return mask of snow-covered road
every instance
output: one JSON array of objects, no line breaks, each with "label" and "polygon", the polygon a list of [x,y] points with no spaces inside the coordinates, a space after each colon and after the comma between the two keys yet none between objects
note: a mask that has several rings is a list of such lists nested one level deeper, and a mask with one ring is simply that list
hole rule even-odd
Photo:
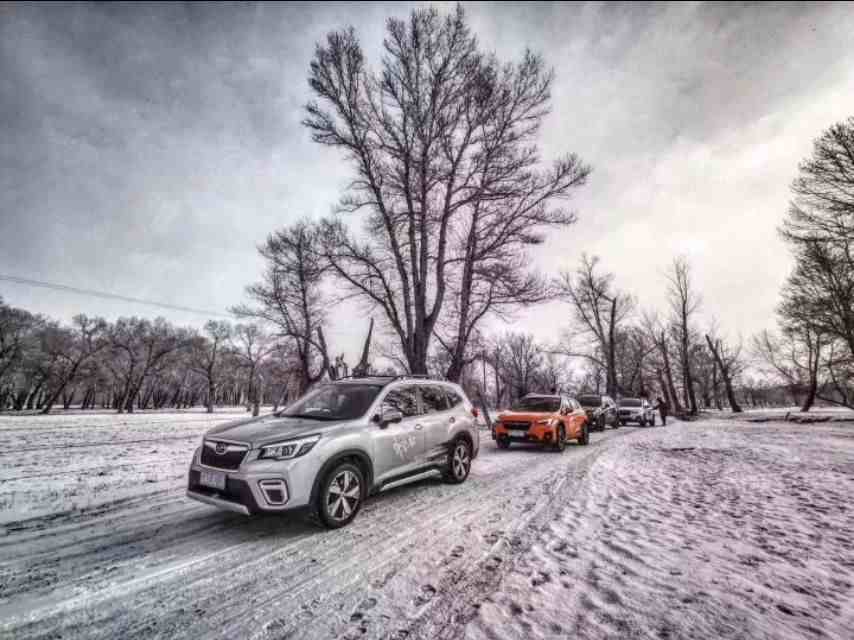
[{"label": "snow-covered road", "polygon": [[429,481],[394,489],[369,500],[352,526],[326,532],[298,519],[267,517],[248,519],[193,503],[183,497],[185,464],[202,431],[228,415],[127,416],[91,418],[0,419],[0,505],[7,505],[0,528],[0,637],[5,638],[437,638],[621,637],[628,638],[849,638],[854,624],[854,510],[854,428],[849,424],[804,426],[710,421],[651,429],[626,428],[594,434],[589,447],[571,446],[562,454],[519,448],[499,452],[487,437],[467,483],[457,487]]}]

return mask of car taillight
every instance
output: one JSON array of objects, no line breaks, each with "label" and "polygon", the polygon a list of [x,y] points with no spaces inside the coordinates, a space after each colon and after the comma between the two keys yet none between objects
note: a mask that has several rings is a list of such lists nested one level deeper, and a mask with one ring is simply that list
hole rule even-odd
[{"label": "car taillight", "polygon": [[479,416],[479,410],[475,407],[474,406],[471,410],[473,417],[478,418]]}]

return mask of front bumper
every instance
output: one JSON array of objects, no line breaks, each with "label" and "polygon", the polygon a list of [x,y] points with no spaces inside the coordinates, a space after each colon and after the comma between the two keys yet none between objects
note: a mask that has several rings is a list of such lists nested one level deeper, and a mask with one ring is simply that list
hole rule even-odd
[{"label": "front bumper", "polygon": [[[263,512],[280,512],[304,507],[309,504],[313,480],[316,475],[315,462],[305,457],[289,461],[249,461],[236,470],[228,470],[200,465],[198,452],[194,456],[188,474],[187,497],[223,509],[247,515]],[[201,471],[215,471],[226,475],[225,489],[221,490],[205,486],[200,483]]]},{"label": "front bumper", "polygon": [[554,427],[546,425],[535,425],[530,427],[528,431],[516,430],[510,430],[499,424],[495,428],[495,439],[513,442],[521,442],[545,444],[550,443],[555,439]]}]

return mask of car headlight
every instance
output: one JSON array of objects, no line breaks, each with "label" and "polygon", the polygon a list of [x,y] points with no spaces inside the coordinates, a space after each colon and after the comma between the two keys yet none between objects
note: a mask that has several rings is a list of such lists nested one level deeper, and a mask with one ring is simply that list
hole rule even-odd
[{"label": "car headlight", "polygon": [[312,435],[301,438],[285,441],[263,446],[260,450],[259,459],[269,459],[282,460],[291,459],[302,456],[309,452],[320,439],[320,435]]}]

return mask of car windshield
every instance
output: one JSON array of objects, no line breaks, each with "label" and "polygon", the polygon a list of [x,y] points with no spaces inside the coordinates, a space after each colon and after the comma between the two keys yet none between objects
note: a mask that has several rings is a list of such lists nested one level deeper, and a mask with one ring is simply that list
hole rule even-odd
[{"label": "car windshield", "polygon": [[560,409],[561,401],[559,397],[525,397],[518,401],[516,405],[511,408],[515,411],[522,411],[548,413],[556,412]]},{"label": "car windshield", "polygon": [[354,384],[329,384],[314,389],[277,415],[281,416],[305,418],[321,420],[349,420],[358,418],[366,413],[374,400],[382,389],[382,385]]},{"label": "car windshield", "polygon": [[640,399],[630,398],[620,399],[620,406],[629,407],[638,407],[642,406],[642,402]]},{"label": "car windshield", "polygon": [[599,407],[601,404],[601,398],[598,396],[580,396],[577,401],[584,407]]}]

